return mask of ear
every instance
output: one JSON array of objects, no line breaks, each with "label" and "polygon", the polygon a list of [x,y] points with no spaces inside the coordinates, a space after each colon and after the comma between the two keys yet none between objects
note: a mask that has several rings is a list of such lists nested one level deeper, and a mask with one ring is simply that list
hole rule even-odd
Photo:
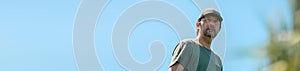
[{"label": "ear", "polygon": [[197,29],[201,29],[200,28],[201,23],[200,22],[196,22],[196,25]]}]

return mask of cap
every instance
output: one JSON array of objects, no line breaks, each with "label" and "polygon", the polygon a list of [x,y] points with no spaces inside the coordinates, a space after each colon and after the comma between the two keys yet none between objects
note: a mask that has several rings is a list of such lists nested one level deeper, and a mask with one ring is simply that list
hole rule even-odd
[{"label": "cap", "polygon": [[203,10],[201,15],[200,16],[198,20],[199,21],[203,18],[208,15],[212,15],[217,17],[221,23],[223,20],[223,19],[220,15],[220,14],[216,9],[212,8],[208,8],[204,10]]}]

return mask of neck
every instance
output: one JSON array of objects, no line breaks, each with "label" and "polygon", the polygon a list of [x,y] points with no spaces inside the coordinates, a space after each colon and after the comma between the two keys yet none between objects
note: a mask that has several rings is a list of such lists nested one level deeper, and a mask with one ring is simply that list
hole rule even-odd
[{"label": "neck", "polygon": [[196,41],[201,44],[206,48],[210,50],[211,48],[210,47],[212,39],[207,37],[205,37],[197,36]]}]

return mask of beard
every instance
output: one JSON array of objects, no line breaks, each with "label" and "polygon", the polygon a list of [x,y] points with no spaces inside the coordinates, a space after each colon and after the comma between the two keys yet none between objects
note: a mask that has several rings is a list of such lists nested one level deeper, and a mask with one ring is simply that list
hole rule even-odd
[{"label": "beard", "polygon": [[204,30],[203,34],[204,32],[204,36],[211,38],[215,38],[216,36],[216,31],[212,29],[210,29],[206,28],[208,29]]}]

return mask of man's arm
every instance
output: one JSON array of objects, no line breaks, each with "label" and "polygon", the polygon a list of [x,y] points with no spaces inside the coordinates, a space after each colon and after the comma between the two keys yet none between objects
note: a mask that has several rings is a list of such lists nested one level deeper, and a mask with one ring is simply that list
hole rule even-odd
[{"label": "man's arm", "polygon": [[180,64],[178,63],[176,63],[170,67],[169,70],[170,71],[183,71],[184,67]]}]

